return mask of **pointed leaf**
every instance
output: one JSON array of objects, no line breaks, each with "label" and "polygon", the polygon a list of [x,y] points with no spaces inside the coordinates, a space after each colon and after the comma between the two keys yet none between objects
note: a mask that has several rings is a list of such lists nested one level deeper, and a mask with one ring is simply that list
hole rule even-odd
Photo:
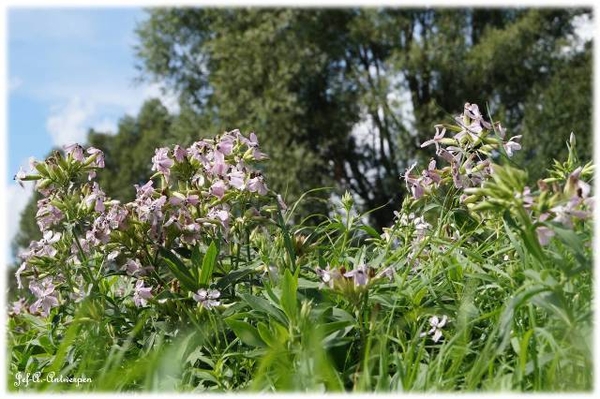
[{"label": "pointed leaf", "polygon": [[202,268],[200,274],[199,281],[201,285],[207,285],[211,278],[213,273],[216,262],[218,251],[214,241],[213,241],[209,247],[204,257],[202,264]]},{"label": "pointed leaf", "polygon": [[234,317],[230,317],[225,319],[226,324],[233,330],[235,334],[241,341],[250,346],[257,347],[265,347],[267,346],[261,337],[257,329],[248,323],[244,321],[238,320]]}]

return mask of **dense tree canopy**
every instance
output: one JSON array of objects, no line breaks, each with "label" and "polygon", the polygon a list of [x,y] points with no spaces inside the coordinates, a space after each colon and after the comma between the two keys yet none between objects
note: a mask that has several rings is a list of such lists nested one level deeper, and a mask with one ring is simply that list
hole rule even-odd
[{"label": "dense tree canopy", "polygon": [[[333,187],[333,192],[351,191],[365,210],[379,209],[371,213],[371,224],[380,228],[388,224],[406,192],[399,178],[406,167],[433,154],[419,145],[433,134],[433,123],[452,119],[467,101],[487,106],[484,111],[503,121],[511,135],[523,134],[524,152],[513,160],[528,168],[533,182],[550,159],[559,157],[571,130],[576,133],[581,157],[591,158],[591,43],[576,49],[571,43],[574,18],[592,11],[576,9],[402,9],[398,8],[286,9],[165,8],[148,10],[148,17],[137,28],[140,42],[136,49],[141,79],[160,81],[180,97],[180,112],[171,115],[158,100],[148,101],[137,116],[123,116],[116,135],[90,131],[88,142],[106,151],[107,170],[99,177],[108,194],[123,201],[133,198],[133,185],[148,175],[155,146],[178,143],[189,144],[197,139],[235,128],[257,133],[263,147],[271,158],[266,171],[270,185],[290,202],[314,187]],[[29,204],[22,222],[22,231],[15,244],[22,247],[34,234],[33,205]],[[327,211],[324,202],[305,200],[301,215]],[[328,198],[332,191],[325,190],[315,195]]]},{"label": "dense tree canopy", "polygon": [[[571,130],[577,126],[581,137],[590,133],[591,76],[589,48],[583,54],[562,51],[573,31],[572,20],[584,10],[546,9],[327,9],[313,10],[291,9],[186,9],[153,9],[138,31],[141,43],[137,50],[143,76],[161,81],[181,94],[182,102],[207,115],[219,131],[236,127],[258,131],[273,159],[271,176],[280,188],[286,187],[293,198],[309,188],[333,183],[356,194],[367,210],[390,203],[373,215],[373,223],[380,227],[388,223],[392,210],[397,208],[401,199],[398,176],[416,157],[420,143],[431,135],[433,122],[457,112],[466,101],[488,105],[490,113],[500,116],[513,134],[524,133],[526,142],[537,147],[526,159],[536,166],[554,157]],[[539,141],[547,142],[551,136],[556,144],[537,145]],[[362,134],[351,134],[359,122]],[[554,123],[557,114],[565,115]],[[540,132],[546,128],[554,132]]]}]

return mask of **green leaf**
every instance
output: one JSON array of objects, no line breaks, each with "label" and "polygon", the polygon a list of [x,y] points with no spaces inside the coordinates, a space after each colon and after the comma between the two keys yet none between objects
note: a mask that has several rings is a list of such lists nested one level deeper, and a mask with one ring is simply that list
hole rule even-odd
[{"label": "green leaf", "polygon": [[498,331],[501,341],[497,349],[496,353],[501,353],[509,342],[510,338],[510,332],[513,326],[515,320],[514,317],[516,309],[526,302],[540,293],[548,291],[547,287],[536,285],[522,289],[517,295],[513,296],[504,309],[500,317],[498,328]]},{"label": "green leaf", "polygon": [[237,320],[236,316],[235,316],[224,319],[224,320],[228,326],[232,329],[237,337],[244,343],[250,346],[257,347],[265,347],[267,346],[261,337],[257,329],[245,321]]},{"label": "green leaf", "polygon": [[209,281],[212,276],[216,262],[218,251],[214,241],[210,245],[204,257],[202,264],[202,268],[200,272],[199,281],[200,285],[207,285]]},{"label": "green leaf", "polygon": [[257,273],[256,269],[246,268],[247,269],[236,270],[228,273],[217,281],[216,286],[217,289],[221,290],[227,287],[236,283],[250,274]]},{"label": "green leaf", "polygon": [[262,341],[266,342],[269,347],[274,348],[280,346],[278,342],[271,332],[266,324],[261,322],[262,323],[258,323],[257,327],[260,337],[264,340]]},{"label": "green leaf", "polygon": [[193,278],[201,285],[200,278],[201,269],[202,261],[202,255],[200,251],[200,245],[198,244],[192,249],[190,258],[192,266],[190,270]]},{"label": "green leaf", "polygon": [[254,309],[274,318],[285,325],[286,323],[285,315],[277,308],[265,299],[251,295],[247,294],[241,294],[242,299]]},{"label": "green leaf", "polygon": [[174,253],[163,248],[160,248],[160,253],[162,256],[164,262],[173,274],[181,283],[187,290],[194,292],[200,287],[197,282],[193,277],[191,273],[188,268]]},{"label": "green leaf", "polygon": [[380,234],[373,228],[371,226],[365,225],[363,225],[358,228],[364,231],[372,237],[375,238],[380,238]]},{"label": "green leaf", "polygon": [[584,245],[581,239],[574,231],[566,229],[561,228],[556,226],[552,226],[552,228],[560,239],[574,254],[579,264],[586,269],[592,267],[592,263],[586,258],[584,250]]},{"label": "green leaf", "polygon": [[289,269],[286,269],[284,273],[282,284],[282,292],[280,302],[282,308],[285,313],[290,321],[295,321],[297,312],[297,288],[298,282],[297,275],[291,273]]},{"label": "green leaf", "polygon": [[337,331],[343,331],[347,333],[350,330],[346,330],[346,327],[350,327],[352,328],[355,326],[351,326],[349,321],[335,321],[320,325],[318,329],[318,333],[325,337]]}]

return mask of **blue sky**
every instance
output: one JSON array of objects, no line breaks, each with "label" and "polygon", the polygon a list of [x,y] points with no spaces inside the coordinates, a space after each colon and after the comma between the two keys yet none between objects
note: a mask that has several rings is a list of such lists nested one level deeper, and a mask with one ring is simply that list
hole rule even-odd
[{"label": "blue sky", "polygon": [[22,165],[27,171],[29,157],[42,158],[53,148],[74,142],[84,142],[88,128],[114,132],[120,117],[126,114],[136,114],[144,100],[151,97],[160,97],[176,109],[173,99],[162,97],[157,84],[135,85],[134,80],[138,73],[135,68],[134,46],[136,42],[135,25],[146,17],[142,8],[13,8],[7,9],[7,75],[8,137],[7,192],[8,207],[7,234],[10,239],[16,233],[20,211],[27,202],[31,189],[24,190],[12,182],[12,178]]}]

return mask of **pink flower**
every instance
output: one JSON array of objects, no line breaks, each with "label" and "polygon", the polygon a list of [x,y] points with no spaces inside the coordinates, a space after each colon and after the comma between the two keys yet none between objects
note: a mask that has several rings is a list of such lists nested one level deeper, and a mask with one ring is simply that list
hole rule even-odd
[{"label": "pink flower", "polygon": [[214,219],[218,220],[226,231],[230,230],[229,229],[230,214],[228,205],[223,204],[223,208],[214,208],[210,209],[207,215],[208,219]]},{"label": "pink flower", "polygon": [[127,210],[119,206],[112,206],[106,215],[106,220],[112,230],[123,228],[125,220],[128,214]]},{"label": "pink flower", "polygon": [[211,172],[212,174],[221,176],[223,175],[227,172],[228,166],[226,162],[225,164],[224,154],[217,150],[213,152],[213,157],[214,163],[212,169],[211,167]]},{"label": "pink flower", "polygon": [[429,186],[434,183],[439,183],[441,182],[441,178],[439,174],[439,172],[436,168],[436,162],[433,158],[429,163],[427,169],[422,172],[423,178],[425,185],[425,186]]},{"label": "pink flower", "polygon": [[316,268],[316,272],[317,276],[321,279],[322,283],[320,287],[321,289],[324,284],[327,284],[330,288],[334,288],[335,281],[340,280],[342,276],[340,272],[336,269],[331,269],[329,265],[326,269],[322,269],[319,267]]},{"label": "pink flower", "polygon": [[582,167],[577,167],[569,176],[565,186],[564,190],[566,194],[575,198],[587,198],[591,192],[591,188],[589,184],[580,179],[580,176],[582,171]]},{"label": "pink flower", "polygon": [[575,218],[582,220],[587,219],[591,214],[590,212],[582,210],[574,209],[579,204],[581,200],[577,197],[576,197],[563,205],[557,206],[550,209],[555,215],[554,221],[560,223],[569,228],[573,227],[572,219]]},{"label": "pink flower", "polygon": [[83,148],[80,144],[75,143],[74,144],[63,146],[64,149],[67,154],[72,156],[76,161],[83,162],[84,160],[84,153]]},{"label": "pink flower", "polygon": [[48,317],[51,307],[57,307],[59,303],[55,293],[54,294],[55,287],[50,278],[49,276],[40,282],[32,281],[29,286],[30,290],[35,296],[37,299],[30,307],[30,313],[36,313],[41,310],[41,316]]},{"label": "pink flower", "polygon": [[481,126],[478,122],[472,122],[468,127],[459,122],[462,128],[462,130],[455,135],[454,138],[459,141],[463,141],[463,138],[468,137],[469,140],[473,142],[477,141],[479,139],[479,135],[483,130]]},{"label": "pink flower", "polygon": [[153,181],[151,180],[147,182],[147,183],[140,187],[139,185],[135,184],[133,185],[136,189],[136,196],[138,199],[142,199],[151,197],[153,190]]},{"label": "pink flower", "polygon": [[89,195],[84,198],[84,201],[88,207],[93,203],[95,204],[94,209],[95,211],[100,213],[104,212],[105,208],[104,203],[105,198],[105,194],[99,187],[98,183],[94,182],[93,186],[92,191]]},{"label": "pink flower", "polygon": [[94,245],[105,244],[110,240],[110,228],[109,224],[104,215],[100,215],[99,217],[94,220],[92,227],[93,228],[86,233],[86,239]]},{"label": "pink flower", "polygon": [[144,287],[144,283],[143,280],[138,280],[136,284],[133,299],[136,306],[139,307],[146,306],[147,300],[153,297],[153,294],[151,293],[152,287]]},{"label": "pink flower", "polygon": [[229,179],[229,184],[233,187],[239,190],[243,190],[245,188],[245,184],[244,180],[245,178],[245,174],[241,171],[236,168],[231,171],[228,175]]},{"label": "pink flower", "polygon": [[226,188],[226,187],[225,183],[221,180],[217,180],[210,188],[210,193],[220,199],[222,199],[224,195]]},{"label": "pink flower", "polygon": [[532,196],[531,191],[529,186],[525,186],[522,193],[517,193],[515,194],[515,198],[520,199],[522,200],[524,208],[526,209],[530,209],[533,205],[534,201],[534,197]]},{"label": "pink flower", "polygon": [[24,298],[19,298],[18,300],[12,303],[12,306],[10,312],[11,315],[18,315],[22,313],[25,310],[26,306],[26,302]]},{"label": "pink flower", "polygon": [[155,155],[152,159],[153,165],[152,170],[156,170],[156,171],[160,172],[168,179],[170,175],[170,168],[173,166],[174,162],[171,158],[168,157],[168,153],[169,149],[165,147],[161,148],[155,149]]},{"label": "pink flower", "polygon": [[[434,144],[436,148],[436,152],[440,150],[439,143],[444,137],[446,130],[447,129],[440,125],[435,125],[436,132],[433,138],[424,142],[421,144],[421,148],[423,148],[432,144]],[[442,129],[440,132],[440,127],[442,127]]]},{"label": "pink flower", "polygon": [[234,144],[234,139],[233,137],[229,135],[225,135],[220,141],[220,142],[216,144],[216,149],[224,155],[227,155],[231,154]]},{"label": "pink flower", "polygon": [[174,192],[172,197],[169,199],[169,203],[176,206],[182,206],[180,205],[186,206],[190,205],[194,206],[198,204],[199,202],[199,196],[194,194],[186,196],[180,193],[176,192]]},{"label": "pink flower", "polygon": [[204,140],[195,142],[187,149],[187,153],[191,156],[191,158],[198,161],[206,168],[209,162],[204,152],[208,145]]},{"label": "pink flower", "polygon": [[249,140],[248,145],[252,147],[256,147],[259,145],[257,135],[253,132],[251,132],[249,136]]},{"label": "pink flower", "polygon": [[269,158],[268,157],[265,153],[261,152],[258,148],[253,148],[252,153],[253,158],[258,161],[265,159]]},{"label": "pink flower", "polygon": [[454,161],[451,165],[451,172],[453,180],[454,186],[457,188],[463,188],[468,187],[467,181],[466,177],[461,175],[459,169],[458,163]]},{"label": "pink flower", "polygon": [[174,157],[177,162],[183,162],[185,159],[187,155],[187,150],[183,148],[178,145],[175,145],[173,152],[174,152]]},{"label": "pink flower", "polygon": [[44,232],[43,238],[37,243],[37,248],[36,255],[40,256],[44,256],[53,257],[56,255],[57,251],[52,245],[59,241],[61,237],[61,233],[48,230],[48,231]]},{"label": "pink flower", "polygon": [[549,228],[545,226],[537,226],[536,231],[537,237],[540,244],[540,245],[545,246],[549,244],[550,240],[555,234],[555,232]]},{"label": "pink flower", "polygon": [[404,173],[404,178],[406,185],[407,189],[412,193],[413,198],[417,199],[421,198],[424,194],[424,188],[421,180],[418,176],[410,174],[415,167],[417,163],[413,163]]},{"label": "pink flower", "polygon": [[125,266],[125,270],[128,275],[138,277],[142,268],[140,261],[137,259],[130,259],[126,262]]},{"label": "pink flower", "polygon": [[448,162],[451,163],[458,161],[459,156],[458,155],[454,155],[450,152],[447,150],[443,148],[438,148],[440,149],[436,151],[436,155],[437,155]]},{"label": "pink flower", "polygon": [[483,117],[479,110],[478,106],[479,105],[466,103],[464,109],[464,114],[470,118],[471,119],[483,125],[484,128],[489,129],[491,128],[491,125],[483,119]]},{"label": "pink flower", "polygon": [[266,184],[262,175],[258,173],[255,177],[251,178],[248,182],[248,190],[251,192],[258,192],[259,195],[266,195],[268,192]]},{"label": "pink flower", "polygon": [[58,208],[51,204],[49,198],[43,198],[38,201],[38,210],[36,214],[36,220],[41,232],[44,231],[51,227],[63,219],[63,214]]},{"label": "pink flower", "polygon": [[89,147],[86,152],[91,155],[90,156],[86,161],[93,160],[93,161],[92,165],[97,167],[100,168],[105,168],[104,155],[102,151],[98,149],[93,147]]}]

